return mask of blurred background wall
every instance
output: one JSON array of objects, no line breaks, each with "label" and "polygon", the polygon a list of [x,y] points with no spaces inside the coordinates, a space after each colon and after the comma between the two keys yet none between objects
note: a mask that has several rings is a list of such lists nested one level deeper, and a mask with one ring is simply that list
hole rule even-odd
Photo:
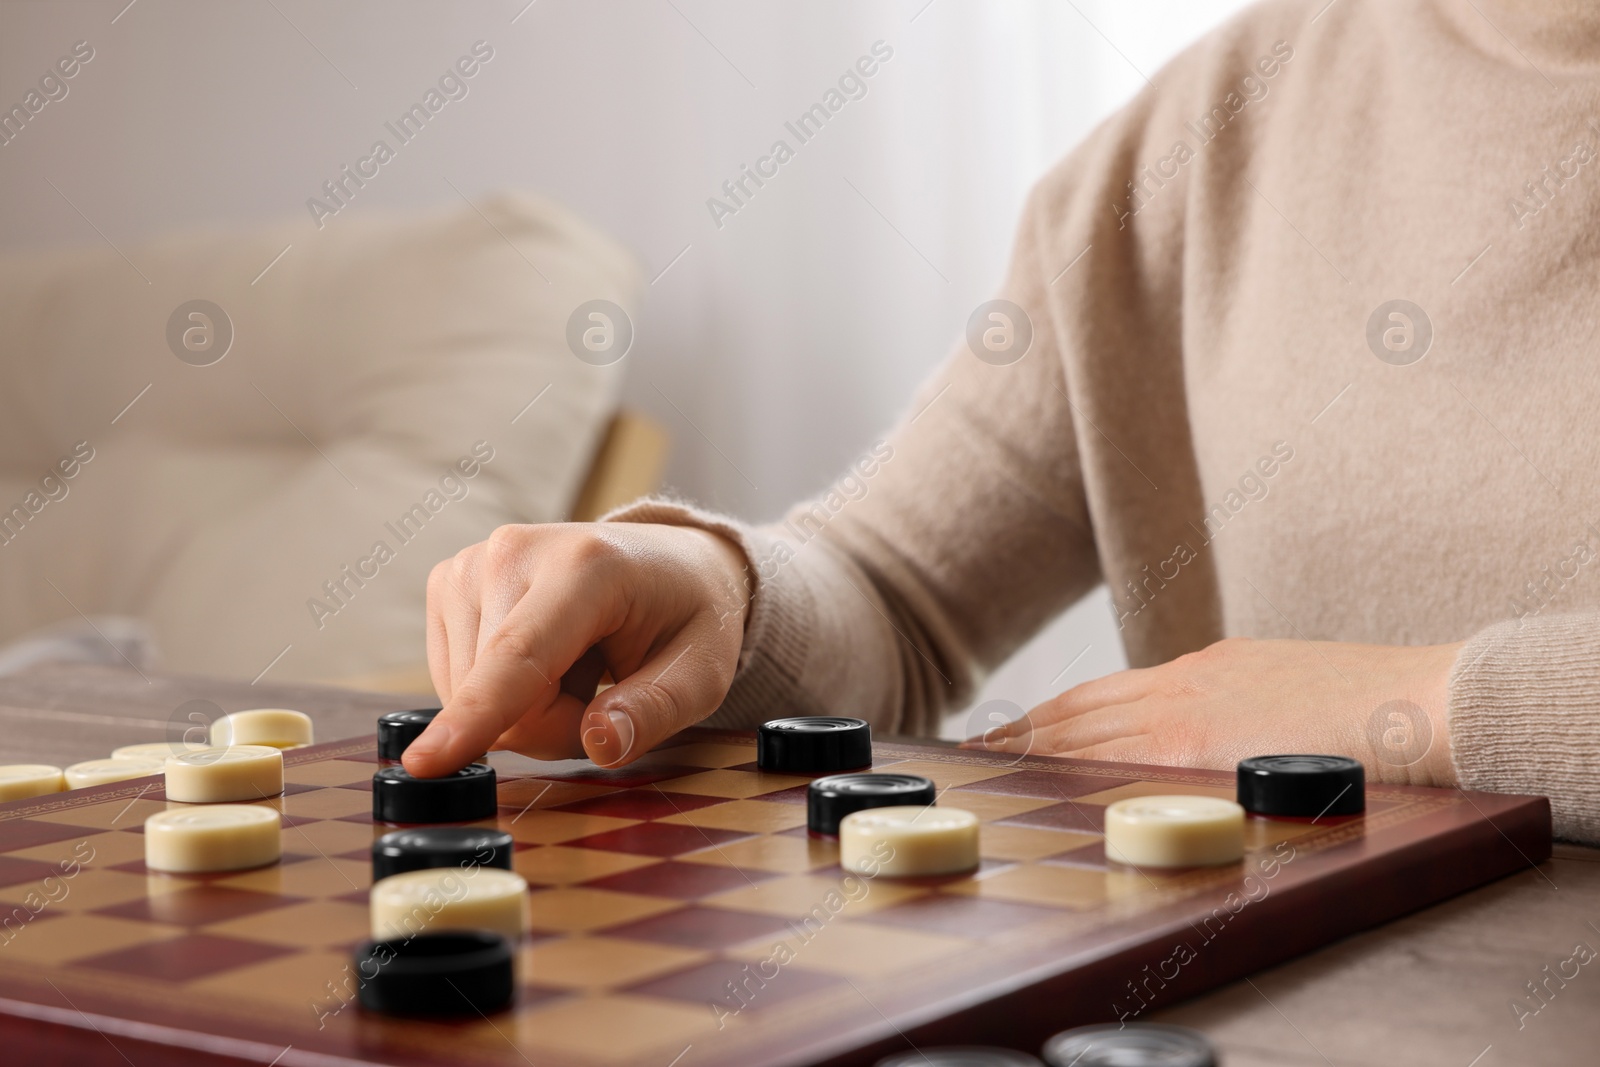
[{"label": "blurred background wall", "polygon": [[[453,100],[322,227],[338,227],[351,215],[449,206],[502,188],[534,189],[561,201],[635,251],[649,280],[623,399],[666,424],[674,439],[667,480],[674,491],[749,519],[765,519],[823,486],[889,424],[1002,274],[1018,208],[1030,183],[1180,48],[1243,5],[1234,0],[939,0],[760,2],[745,0],[340,0],[3,0],[0,4],[0,98],[8,107],[80,39],[95,57],[0,156],[0,245],[119,243],[170,231],[296,221],[308,246],[321,234],[307,203],[480,40],[493,54]],[[1067,614],[987,684],[983,698],[1031,703],[1124,664],[1107,603],[1098,595]],[[874,46],[892,52],[854,98],[734,213],[715,220],[706,203],[787,130]]]}]

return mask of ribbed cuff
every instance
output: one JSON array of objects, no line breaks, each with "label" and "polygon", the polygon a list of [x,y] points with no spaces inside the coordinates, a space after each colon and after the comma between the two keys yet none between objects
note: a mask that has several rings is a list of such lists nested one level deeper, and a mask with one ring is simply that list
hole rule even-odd
[{"label": "ribbed cuff", "polygon": [[766,527],[752,527],[725,516],[666,498],[646,498],[602,516],[602,522],[656,523],[705,529],[736,543],[745,554],[751,601],[736,675],[724,702],[706,725],[747,730],[775,717],[826,713],[800,685],[816,629],[815,599],[803,575],[784,565],[790,549]]},{"label": "ribbed cuff", "polygon": [[1450,680],[1449,718],[1453,764],[1462,787],[1494,792],[1543,795],[1550,798],[1556,836],[1591,843],[1600,841],[1600,644],[1600,614],[1569,614],[1507,621],[1485,629],[1468,641],[1457,657]]}]

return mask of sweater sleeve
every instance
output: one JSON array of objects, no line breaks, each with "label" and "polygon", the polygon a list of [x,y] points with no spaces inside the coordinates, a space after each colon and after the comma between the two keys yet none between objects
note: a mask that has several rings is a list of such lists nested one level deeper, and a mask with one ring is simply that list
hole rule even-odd
[{"label": "sweater sleeve", "polygon": [[[1165,156],[1196,85],[1218,76],[1211,48],[1198,45],[1095,131],[1036,185],[1023,212],[1006,278],[993,298],[972,311],[952,353],[918,393],[885,440],[872,446],[828,491],[768,525],[749,526],[672,501],[650,500],[606,516],[611,521],[686,523],[721,532],[744,547],[754,594],[739,668],[714,724],[745,728],[778,714],[858,714],[887,731],[936,734],[944,714],[967,703],[984,676],[1050,620],[1101,582],[1109,558],[1131,576],[1142,562],[1168,555],[1188,516],[1203,513],[1183,392],[1182,319],[1187,179],[1173,180],[1159,196],[1143,162]],[[1164,646],[1153,640],[1155,611],[1130,622],[1123,635],[1132,659],[1146,663],[1219,637],[1214,576],[1207,558],[1191,565],[1193,577],[1163,594],[1161,615],[1178,620]],[[1128,209],[1130,192],[1141,173],[1150,184]]]},{"label": "sweater sleeve", "polygon": [[1600,706],[1600,613],[1576,613],[1508,620],[1480,631],[1463,646],[1451,674],[1448,712],[1453,761],[1461,787],[1494,792],[1545,795],[1551,802],[1555,833],[1559,838],[1600,841]]},{"label": "sweater sleeve", "polygon": [[1006,281],[992,306],[997,318],[976,314],[976,347],[965,338],[915,398],[887,439],[873,445],[825,494],[794,507],[780,522],[754,527],[671,500],[651,499],[609,514],[605,520],[697,525],[739,542],[748,561],[753,597],[739,669],[713,724],[741,728],[783,714],[856,714],[889,731],[936,734],[942,713],[961,706],[989,670],[1100,579],[1085,496],[1071,400],[1046,289],[1087,241],[1063,251],[1031,204],[1023,220]]}]

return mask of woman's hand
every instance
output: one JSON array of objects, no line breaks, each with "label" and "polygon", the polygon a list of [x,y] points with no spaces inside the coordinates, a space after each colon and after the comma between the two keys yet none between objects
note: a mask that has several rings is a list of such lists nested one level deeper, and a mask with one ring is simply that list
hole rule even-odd
[{"label": "woman's hand", "polygon": [[1228,639],[1156,667],[1124,671],[1082,684],[1042,704],[1011,725],[965,742],[965,747],[1161,765],[1232,769],[1242,757],[1267,754],[1315,753],[1345,755],[1362,760],[1374,781],[1442,786],[1455,784],[1447,726],[1448,677],[1460,646],[1396,647],[1293,640]]},{"label": "woman's hand", "polygon": [[[494,747],[548,760],[587,756],[604,767],[626,762],[715,711],[731,684],[740,651],[749,599],[745,559],[738,546],[712,533],[687,527],[620,523],[509,525],[433,568],[428,584],[427,648],[432,679],[444,706],[432,725],[406,749],[403,766],[418,777],[449,774]],[[607,671],[617,683],[596,696],[597,683]]]}]

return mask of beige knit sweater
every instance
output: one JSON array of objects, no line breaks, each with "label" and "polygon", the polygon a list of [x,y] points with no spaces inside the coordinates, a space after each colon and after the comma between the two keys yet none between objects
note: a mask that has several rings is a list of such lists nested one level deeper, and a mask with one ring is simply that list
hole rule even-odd
[{"label": "beige knit sweater", "polygon": [[1452,0],[1278,0],[1253,8],[1181,55],[1039,183],[1029,200],[1001,297],[1020,307],[1006,348],[1005,321],[982,317],[892,430],[828,496],[797,508],[783,523],[754,528],[663,500],[632,507],[613,519],[703,524],[741,540],[758,573],[741,666],[717,722],[747,725],[776,714],[852,712],[902,732],[933,732],[984,675],[1059,612],[1104,580],[1111,588],[1130,662],[1152,665],[1233,634],[1404,645],[1469,640],[1452,673],[1449,716],[1454,760],[1464,787],[1549,795],[1561,836],[1600,841],[1600,473],[1596,467],[1600,336],[1600,5]]}]

